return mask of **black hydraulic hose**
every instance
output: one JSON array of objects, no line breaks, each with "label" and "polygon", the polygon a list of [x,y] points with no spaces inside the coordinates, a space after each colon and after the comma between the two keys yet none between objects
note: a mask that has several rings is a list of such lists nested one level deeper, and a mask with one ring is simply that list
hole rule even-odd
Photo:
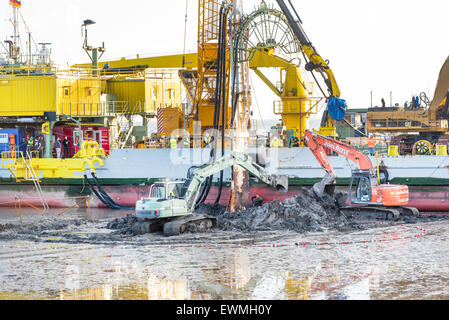
[{"label": "black hydraulic hose", "polygon": [[[226,78],[226,46],[223,47],[223,43],[226,44],[226,32],[225,28],[226,24],[226,15],[224,12],[224,5],[221,5],[220,12],[219,43],[217,57],[217,66],[216,89],[215,96],[214,117],[213,128],[218,132],[220,120],[220,110],[222,114],[222,140],[223,142],[224,128],[224,110],[219,108],[224,108],[224,98],[226,95],[226,88],[225,84]],[[202,187],[201,195],[197,203],[198,205],[205,202],[212,186],[213,176],[207,178],[206,182]],[[211,160],[216,160],[216,150],[218,141],[217,136],[214,140],[210,156]],[[223,143],[222,143],[222,156],[224,152]],[[222,171],[220,175],[222,182]]]},{"label": "black hydraulic hose", "polygon": [[[219,121],[220,113],[221,91],[221,86],[222,82],[219,80],[221,77],[223,72],[223,68],[221,51],[218,49],[216,67],[217,69],[215,97],[214,110],[213,129],[218,130]],[[209,193],[213,180],[213,176],[207,178],[205,182],[202,186],[202,190],[197,202],[197,206],[202,203],[204,203]],[[217,140],[214,135],[214,140],[211,148],[210,159],[213,161],[216,157],[216,152]],[[220,19],[223,17],[224,6],[222,5],[219,12]],[[223,36],[223,28],[220,27],[218,39],[220,40]]]},{"label": "black hydraulic hose", "polygon": [[85,174],[84,177],[85,180],[88,184],[91,190],[97,197],[102,203],[111,209],[115,209],[114,210],[119,209],[117,208],[111,204],[105,199],[103,198],[101,194],[99,194],[97,190],[95,190],[94,186],[89,180]]},{"label": "black hydraulic hose", "polygon": [[[231,113],[230,126],[232,128],[234,124],[237,107],[239,92],[235,93],[236,89],[235,90],[236,84],[237,72],[234,72],[232,82],[232,97],[233,97]],[[237,71],[238,52],[238,44],[234,46],[234,59],[233,64],[234,62],[233,69]]]},{"label": "black hydraulic hose", "polygon": [[104,190],[98,180],[98,179],[94,173],[92,172],[91,174],[96,184],[98,189],[104,198],[114,206],[118,208],[118,209],[127,210],[134,210],[134,208],[132,207],[127,207],[116,203]]},{"label": "black hydraulic hose", "polygon": [[214,176],[208,177],[202,189],[201,195],[199,199],[198,204],[204,203],[207,198],[208,194],[209,196],[210,189],[212,185],[212,178]]},{"label": "black hydraulic hose", "polygon": [[[225,129],[226,101],[225,96],[226,98],[226,29],[227,13],[223,13],[221,17],[220,24],[220,30],[222,30],[222,36],[219,40],[219,47],[220,57],[222,60],[222,65],[224,66],[221,71],[221,75],[219,80],[217,80],[221,82],[220,88],[222,92],[220,101],[221,111],[221,140],[221,155],[224,156],[225,150]],[[221,170],[218,185],[217,197],[214,203],[215,205],[219,203],[221,197],[223,185],[224,171],[225,170]]]},{"label": "black hydraulic hose", "polygon": [[94,180],[95,184],[98,189],[98,191],[105,200],[114,207],[117,208],[121,207],[120,206],[112,200],[109,196],[104,190],[100,184],[94,173],[92,173],[92,176]]}]

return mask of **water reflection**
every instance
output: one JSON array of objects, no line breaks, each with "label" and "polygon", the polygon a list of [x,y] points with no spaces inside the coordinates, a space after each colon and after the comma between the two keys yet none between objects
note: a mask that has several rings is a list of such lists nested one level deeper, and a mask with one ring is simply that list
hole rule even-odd
[{"label": "water reflection", "polygon": [[[154,247],[150,246],[130,247],[118,246],[113,248],[96,246],[92,247],[74,246],[66,250],[64,245],[58,245],[53,251],[50,244],[20,244],[34,249],[14,251],[7,245],[0,247],[0,299],[18,299],[147,300],[252,299],[401,299],[449,299],[449,258],[447,254],[449,225],[441,223],[427,226],[429,233],[425,238],[343,246],[267,248],[246,246],[236,247],[219,246],[210,248],[196,247]],[[361,236],[392,238],[404,235],[395,230],[360,232]]]}]

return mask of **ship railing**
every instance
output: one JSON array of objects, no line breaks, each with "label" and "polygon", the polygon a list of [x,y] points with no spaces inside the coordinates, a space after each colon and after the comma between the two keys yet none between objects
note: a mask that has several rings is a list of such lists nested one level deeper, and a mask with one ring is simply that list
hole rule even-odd
[{"label": "ship railing", "polygon": [[[7,168],[14,177],[18,182],[25,181],[32,181],[35,187],[42,205],[45,210],[50,209],[43,195],[43,191],[40,185],[40,180],[36,173],[34,169],[33,160],[33,156],[39,158],[39,151],[28,151],[24,153],[23,151],[3,151],[1,155],[2,155],[2,168]],[[17,169],[23,169],[25,170],[23,178],[19,178],[16,174]],[[10,169],[15,169],[14,171]]]},{"label": "ship railing", "polygon": [[0,76],[32,76],[53,75],[57,75],[57,68],[52,65],[21,65],[19,66],[14,66],[0,67]]},{"label": "ship railing", "polygon": [[145,69],[145,77],[146,79],[157,80],[163,80],[165,81],[169,80],[180,81],[179,72],[178,74],[178,69],[166,69],[153,68],[149,69]]},{"label": "ship railing", "polygon": [[369,130],[384,131],[382,130],[389,131],[394,130],[407,131],[420,130],[425,129],[430,131],[431,129],[442,130],[447,130],[448,126],[448,120],[432,120],[426,119],[422,117],[412,117],[414,118],[400,119],[390,119],[372,118],[367,121],[367,127]]},{"label": "ship railing", "polygon": [[72,116],[92,117],[113,116],[128,114],[130,112],[129,107],[129,102],[125,101],[109,101],[107,102],[65,102],[58,104],[58,114],[64,114]]},{"label": "ship railing", "polygon": [[321,106],[325,99],[321,97],[311,97],[307,98],[297,98],[289,100],[279,101],[273,101],[273,110],[274,114],[278,115],[285,114],[297,114],[301,116],[307,116],[318,113]]},{"label": "ship railing", "polygon": [[40,155],[38,150],[34,150],[32,151],[28,151],[24,153],[23,151],[5,151],[1,152],[2,162],[2,168],[16,168],[21,167],[25,168],[28,166],[32,165],[32,159],[39,159]]}]

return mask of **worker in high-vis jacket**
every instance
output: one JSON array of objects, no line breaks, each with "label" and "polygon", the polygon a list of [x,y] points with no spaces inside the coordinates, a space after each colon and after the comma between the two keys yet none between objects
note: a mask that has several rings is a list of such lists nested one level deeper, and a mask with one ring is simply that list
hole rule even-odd
[{"label": "worker in high-vis jacket", "polygon": [[376,139],[372,136],[374,135],[370,135],[368,141],[368,148],[371,156],[374,156],[375,155],[375,151]]},{"label": "worker in high-vis jacket", "polygon": [[30,137],[27,142],[26,147],[26,152],[31,158],[31,152],[33,151],[34,147],[34,138],[32,137]]},{"label": "worker in high-vis jacket", "polygon": [[203,141],[204,139],[205,148],[208,148],[211,142],[211,138],[208,133],[207,133],[204,138]]},{"label": "worker in high-vis jacket", "polygon": [[188,137],[184,137],[182,141],[183,141],[183,148],[190,148],[190,138]]},{"label": "worker in high-vis jacket", "polygon": [[170,148],[173,149],[177,148],[177,139],[174,137],[172,137],[169,142]]},{"label": "worker in high-vis jacket", "polygon": [[282,146],[282,140],[277,136],[275,136],[271,139],[270,143],[270,147],[274,148],[278,148]]}]

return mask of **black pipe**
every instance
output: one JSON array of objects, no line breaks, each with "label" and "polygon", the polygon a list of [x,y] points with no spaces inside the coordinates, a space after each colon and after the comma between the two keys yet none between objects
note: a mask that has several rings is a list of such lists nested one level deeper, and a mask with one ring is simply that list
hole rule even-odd
[{"label": "black pipe", "polygon": [[[219,48],[217,54],[217,59],[216,63],[217,69],[215,97],[214,108],[214,112],[213,129],[218,131],[218,127],[220,114],[221,90],[221,85],[223,83],[219,80],[222,74],[223,70],[222,57],[222,53]],[[205,183],[200,187],[202,188],[200,197],[198,198],[197,205],[205,202],[210,191],[213,179],[213,175],[207,178]],[[210,155],[210,160],[213,161],[216,159],[216,152],[217,140],[214,135],[213,147],[212,145]],[[218,39],[220,40],[223,36],[223,28],[220,27]],[[222,4],[219,15],[221,20],[223,15],[224,7]]]},{"label": "black pipe", "polygon": [[[213,128],[218,131],[219,127],[221,106],[224,104],[222,100],[225,96],[226,64],[226,45],[223,51],[223,42],[226,43],[226,30],[224,30],[225,23],[223,23],[223,18],[226,18],[226,14],[224,14],[224,5],[222,5],[220,9],[220,18],[219,37],[218,35],[219,43],[217,58],[217,66],[216,89],[215,93],[214,116]],[[204,185],[202,185],[202,190],[197,205],[204,203],[208,196],[213,182],[213,176],[208,177]],[[212,150],[211,148],[210,160],[214,161],[216,157],[217,140],[214,135],[214,140]],[[224,148],[222,148],[222,155],[224,152]],[[222,116],[222,124],[224,120]],[[224,129],[222,135],[223,137]]]},{"label": "black pipe", "polygon": [[98,190],[99,191],[95,190],[95,186],[90,182],[86,175],[84,175],[84,179],[88,183],[90,188],[100,201],[111,209],[118,210],[133,210],[136,208],[132,207],[128,207],[117,204],[116,202],[111,199],[109,195],[105,192],[94,173],[92,173],[92,176],[96,186]]},{"label": "black pipe", "polygon": [[88,184],[91,190],[97,197],[101,202],[109,208],[114,210],[118,209],[116,207],[111,204],[105,199],[97,192],[94,187],[89,180],[85,174],[84,177],[85,180]]},{"label": "black pipe", "polygon": [[[224,156],[225,150],[225,128],[226,102],[226,65],[226,31],[225,29],[227,25],[227,12],[222,14],[220,22],[220,30],[222,30],[222,36],[219,40],[219,50],[222,61],[224,67],[222,68],[220,78],[217,80],[221,82],[220,88],[222,92],[221,97],[222,97],[219,102],[221,107],[221,139],[222,137],[221,146],[221,155]],[[215,205],[219,203],[222,194],[223,182],[224,170],[221,170],[218,185],[217,197],[214,203]]]},{"label": "black pipe", "polygon": [[136,208],[123,206],[119,204],[118,204],[105,192],[95,174],[92,172],[91,174],[96,184],[98,189],[105,199],[118,209],[127,210],[133,210]]}]

